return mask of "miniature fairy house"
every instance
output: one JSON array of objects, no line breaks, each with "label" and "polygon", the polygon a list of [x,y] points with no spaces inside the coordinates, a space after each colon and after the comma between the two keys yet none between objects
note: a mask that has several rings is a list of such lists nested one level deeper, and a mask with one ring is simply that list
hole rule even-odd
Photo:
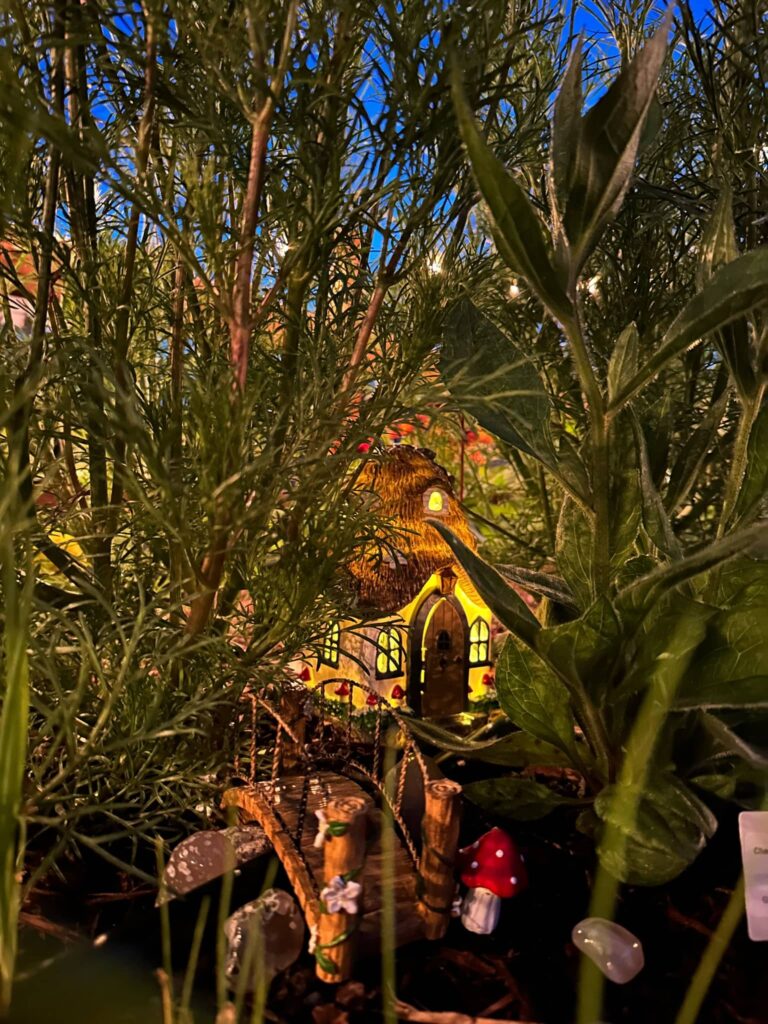
[{"label": "miniature fairy house", "polygon": [[[310,687],[322,686],[326,697],[350,698],[349,680],[360,682],[395,705],[406,705],[423,717],[444,718],[474,710],[494,695],[491,650],[491,613],[437,531],[427,522],[430,518],[444,522],[468,547],[476,548],[476,539],[453,492],[451,479],[429,450],[399,445],[363,467],[359,486],[372,494],[372,505],[384,525],[379,534],[349,567],[365,620],[330,623],[317,658],[305,663],[302,676]],[[353,687],[352,699],[356,708],[365,708],[366,693]]]}]

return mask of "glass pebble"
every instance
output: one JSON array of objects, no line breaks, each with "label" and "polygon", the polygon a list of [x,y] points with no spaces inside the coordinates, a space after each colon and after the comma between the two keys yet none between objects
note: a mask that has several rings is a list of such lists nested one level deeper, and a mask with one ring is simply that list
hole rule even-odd
[{"label": "glass pebble", "polygon": [[284,970],[296,960],[303,949],[305,932],[303,917],[293,897],[283,890],[269,889],[258,899],[244,905],[228,918],[224,926],[227,941],[226,974],[231,986],[235,985],[241,970],[245,966],[247,958],[251,958],[249,977],[246,987],[250,989],[253,977],[260,977],[269,980],[278,972]]},{"label": "glass pebble", "polygon": [[618,984],[623,984],[632,980],[644,967],[644,957],[641,943],[631,932],[616,923],[600,918],[593,917],[582,920],[572,930],[572,940],[575,946],[593,961],[608,979]]}]

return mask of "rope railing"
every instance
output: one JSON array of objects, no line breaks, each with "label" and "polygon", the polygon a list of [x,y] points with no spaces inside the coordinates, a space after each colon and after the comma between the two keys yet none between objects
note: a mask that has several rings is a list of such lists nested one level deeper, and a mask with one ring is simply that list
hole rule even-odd
[{"label": "rope railing", "polygon": [[[306,744],[287,720],[280,705],[281,695],[277,688],[272,686],[259,692],[246,691],[241,699],[249,704],[250,715],[239,715],[240,730],[248,718],[248,743],[249,757],[248,772],[244,780],[254,786],[259,773],[257,737],[261,711],[275,722],[274,744],[269,769],[269,782],[273,800],[276,793],[287,739],[295,749],[299,763],[305,769],[293,842],[300,848],[305,826],[310,780],[319,763],[336,763],[361,775],[372,785],[388,808],[416,865],[419,859],[417,845],[402,815],[403,800],[409,764],[415,763],[425,785],[429,780],[426,764],[410,730],[405,716],[385,698],[365,683],[343,677],[335,677],[324,681],[321,688],[306,692],[305,710],[310,721],[314,719],[314,735]],[[385,715],[397,726],[402,740],[402,751],[394,787],[384,775]],[[363,739],[355,740],[355,691],[365,696],[367,709],[375,715],[370,743],[370,766],[359,748],[367,745]],[[331,699],[322,691],[326,686],[346,684],[347,692],[341,699]],[[243,778],[239,755],[240,743],[236,743],[235,768],[236,776]],[[289,692],[296,697],[300,693],[293,687]],[[331,713],[335,711],[345,713],[345,718]]]},{"label": "rope railing", "polygon": [[[453,869],[458,842],[461,786],[447,779],[431,780],[423,756],[409,728],[407,716],[365,683],[341,677],[324,681],[324,686],[335,686],[340,700],[328,699],[322,687],[311,691],[287,681],[284,688],[273,686],[242,694],[243,711],[235,716],[235,773],[247,786],[234,787],[225,794],[224,805],[241,807],[261,825],[275,848],[312,929],[318,976],[329,982],[349,977],[356,933],[366,919],[365,904],[356,902],[371,880],[365,873],[371,838],[369,828],[374,793],[383,811],[382,828],[390,828],[389,821],[400,835],[399,856],[406,850],[414,869],[414,887],[401,887],[399,914],[419,916],[424,937],[439,939],[447,929],[455,883]],[[411,833],[409,811],[404,806],[410,784],[408,773],[415,771],[422,784],[424,808],[417,840]],[[352,910],[335,898],[339,886],[357,889]],[[310,843],[305,836],[310,809],[318,815],[318,833]],[[381,867],[370,851],[370,870],[374,875]],[[394,764],[394,746],[401,748],[399,763]],[[240,758],[248,756],[247,773]],[[374,842],[375,858],[383,856]],[[349,777],[352,785],[345,785],[341,776]]]}]

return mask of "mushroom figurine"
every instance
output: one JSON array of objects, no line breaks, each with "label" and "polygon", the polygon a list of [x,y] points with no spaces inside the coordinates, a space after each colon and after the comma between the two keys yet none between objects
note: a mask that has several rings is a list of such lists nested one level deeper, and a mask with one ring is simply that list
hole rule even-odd
[{"label": "mushroom figurine", "polygon": [[469,888],[462,905],[461,920],[466,929],[477,934],[487,935],[492,933],[498,923],[501,899],[511,898],[527,886],[527,871],[521,854],[512,838],[500,828],[494,827],[473,844],[459,851],[460,879]]}]

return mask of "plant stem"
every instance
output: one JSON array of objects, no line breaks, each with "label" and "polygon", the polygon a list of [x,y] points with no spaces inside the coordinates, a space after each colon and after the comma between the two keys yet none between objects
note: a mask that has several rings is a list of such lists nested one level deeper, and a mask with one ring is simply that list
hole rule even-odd
[{"label": "plant stem", "polygon": [[733,892],[717,927],[713,934],[696,970],[686,993],[683,1003],[675,1020],[675,1024],[694,1024],[698,1019],[701,1007],[722,958],[744,913],[744,900],[745,888],[744,877],[742,874]]},{"label": "plant stem", "polygon": [[562,325],[570,343],[589,417],[591,441],[593,507],[595,512],[592,583],[593,597],[597,598],[606,592],[610,581],[610,571],[609,440],[605,401],[592,365],[582,324],[578,312],[578,296],[575,287],[571,290],[571,300],[577,314]]}]

